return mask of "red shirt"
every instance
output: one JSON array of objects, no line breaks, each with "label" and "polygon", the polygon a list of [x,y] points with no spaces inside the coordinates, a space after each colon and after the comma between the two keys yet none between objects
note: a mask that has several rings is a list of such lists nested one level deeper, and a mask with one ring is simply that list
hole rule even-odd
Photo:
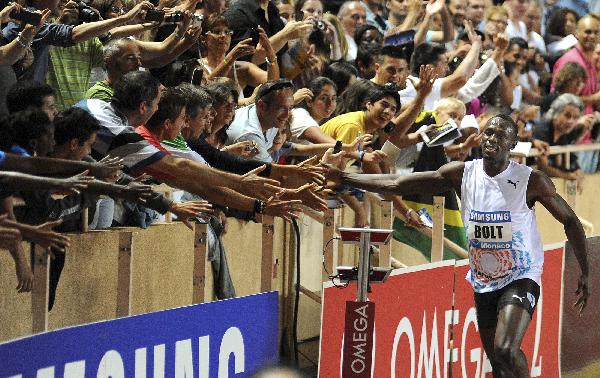
[{"label": "red shirt", "polygon": [[[157,137],[149,130],[144,126],[139,126],[134,130],[153,146],[168,155],[172,155],[169,151],[163,147]],[[173,179],[176,177],[151,169],[153,168],[147,168],[143,173],[150,175],[155,178],[162,181],[166,179]]]}]

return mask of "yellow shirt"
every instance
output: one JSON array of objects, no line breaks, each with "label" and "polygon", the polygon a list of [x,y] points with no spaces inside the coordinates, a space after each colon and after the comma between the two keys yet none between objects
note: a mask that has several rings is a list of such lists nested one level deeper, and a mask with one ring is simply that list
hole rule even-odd
[{"label": "yellow shirt", "polygon": [[365,111],[358,111],[340,115],[331,119],[324,124],[320,126],[321,130],[326,134],[337,140],[339,140],[346,144],[350,144],[360,135],[365,133],[364,125],[365,125]]}]

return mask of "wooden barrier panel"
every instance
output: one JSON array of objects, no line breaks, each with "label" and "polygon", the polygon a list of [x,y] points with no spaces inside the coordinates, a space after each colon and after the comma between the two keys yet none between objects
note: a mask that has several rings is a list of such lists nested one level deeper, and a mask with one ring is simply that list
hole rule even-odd
[{"label": "wooden barrier panel", "polygon": [[33,260],[34,286],[32,292],[31,312],[32,314],[32,332],[35,333],[43,332],[48,330],[49,278],[50,272],[49,268],[50,264],[50,255],[45,249],[33,244],[31,246],[31,253]]},{"label": "wooden barrier panel", "polygon": [[433,222],[432,233],[431,262],[443,261],[444,237],[444,215],[445,197],[441,196],[434,196],[433,212],[432,216]]},{"label": "wooden barrier panel", "polygon": [[207,269],[210,269],[210,265],[207,260],[208,258],[208,241],[207,230],[208,226],[205,224],[195,224],[194,237],[194,258],[193,281],[193,286],[192,303],[202,303],[210,301],[212,299],[212,295],[206,291]]}]

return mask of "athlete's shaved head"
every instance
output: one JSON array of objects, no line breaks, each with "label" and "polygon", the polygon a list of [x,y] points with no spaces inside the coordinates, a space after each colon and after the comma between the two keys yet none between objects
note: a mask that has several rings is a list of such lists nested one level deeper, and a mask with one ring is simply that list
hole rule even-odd
[{"label": "athlete's shaved head", "polygon": [[516,143],[518,136],[518,127],[512,118],[512,117],[506,114],[498,114],[493,116],[488,120],[486,124],[486,128],[492,124],[500,126],[506,130]]}]

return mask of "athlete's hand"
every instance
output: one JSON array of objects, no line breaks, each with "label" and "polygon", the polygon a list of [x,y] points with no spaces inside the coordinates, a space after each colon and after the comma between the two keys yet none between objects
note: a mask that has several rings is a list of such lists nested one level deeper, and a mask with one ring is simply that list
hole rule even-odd
[{"label": "athlete's hand", "polygon": [[580,316],[581,316],[586,306],[589,295],[588,277],[586,274],[582,274],[578,281],[578,287],[575,293],[578,297],[576,301],[573,305],[574,308],[578,310]]}]

